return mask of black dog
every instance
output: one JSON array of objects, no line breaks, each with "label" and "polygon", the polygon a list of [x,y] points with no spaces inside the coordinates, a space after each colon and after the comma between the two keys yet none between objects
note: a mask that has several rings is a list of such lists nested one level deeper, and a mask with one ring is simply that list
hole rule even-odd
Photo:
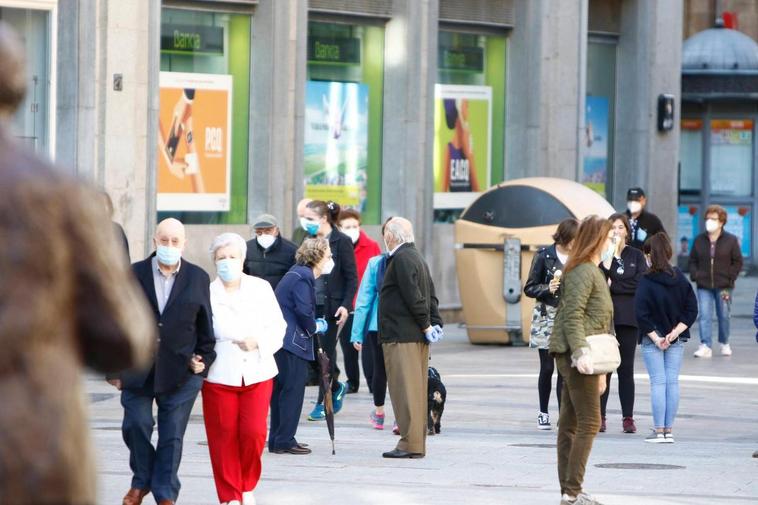
[{"label": "black dog", "polygon": [[446,398],[446,389],[436,368],[428,367],[428,435],[440,434],[441,426],[440,422],[444,409]]}]

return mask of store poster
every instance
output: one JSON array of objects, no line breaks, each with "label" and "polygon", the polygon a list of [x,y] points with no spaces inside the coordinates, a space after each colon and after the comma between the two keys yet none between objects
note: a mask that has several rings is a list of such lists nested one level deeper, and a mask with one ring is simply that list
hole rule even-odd
[{"label": "store poster", "polygon": [[751,255],[752,243],[752,213],[750,207],[746,206],[723,206],[727,213],[727,222],[724,229],[728,232],[736,236],[740,245],[743,257],[748,257]]},{"label": "store poster", "polygon": [[433,162],[434,170],[434,207],[438,209],[451,208],[465,208],[482,192],[489,188],[491,170],[492,88],[487,86],[447,85],[436,84],[435,89],[434,144]]},{"label": "store poster", "polygon": [[719,119],[711,121],[711,130],[710,135],[711,147],[710,151],[711,159],[711,175],[710,180],[712,193],[726,195],[747,196],[751,194],[752,180],[753,146],[753,120],[739,120]]},{"label": "store poster", "polygon": [[306,87],[306,97],[304,153],[305,197],[321,200],[332,200],[343,206],[365,211],[367,177],[368,147],[368,84],[317,81],[308,81]]},{"label": "store poster", "polygon": [[581,182],[604,197],[606,196],[606,188],[608,165],[609,110],[609,98],[602,96],[586,96],[585,130],[583,138],[584,148],[584,161]]},{"label": "store poster", "polygon": [[701,211],[698,205],[678,205],[677,233],[675,244],[677,257],[688,257],[692,248],[695,238],[701,231]]},{"label": "store poster", "polygon": [[158,142],[157,211],[230,211],[231,160],[231,115],[232,75],[160,72],[159,138]]}]

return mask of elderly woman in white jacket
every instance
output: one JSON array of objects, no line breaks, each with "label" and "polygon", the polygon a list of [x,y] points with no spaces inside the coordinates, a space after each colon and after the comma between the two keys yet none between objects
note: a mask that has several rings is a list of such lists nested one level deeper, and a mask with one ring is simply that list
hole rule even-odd
[{"label": "elderly woman in white jacket", "polygon": [[279,373],[273,354],[282,347],[286,324],[270,284],[263,279],[243,274],[243,261],[246,255],[246,243],[242,237],[233,233],[224,233],[214,239],[210,252],[219,276],[210,284],[210,292],[215,338],[216,361],[211,365],[202,393],[204,418],[212,467],[219,501],[226,505],[251,505],[255,503],[253,493],[261,474],[261,457],[267,434],[267,418],[273,385],[273,378]]}]

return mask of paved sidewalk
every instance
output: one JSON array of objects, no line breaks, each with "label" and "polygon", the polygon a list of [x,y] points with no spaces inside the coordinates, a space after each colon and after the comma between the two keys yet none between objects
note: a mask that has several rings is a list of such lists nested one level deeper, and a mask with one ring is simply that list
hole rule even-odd
[{"label": "paved sidewalk", "polygon": [[[560,500],[555,465],[555,431],[541,432],[536,429],[538,360],[535,350],[495,346],[471,346],[461,328],[447,327],[445,341],[433,347],[432,363],[440,370],[448,390],[448,401],[443,419],[442,434],[429,439],[427,457],[421,460],[399,461],[381,459],[381,453],[393,447],[396,439],[388,428],[382,432],[368,428],[368,414],[373,404],[364,384],[358,394],[348,396],[343,411],[337,417],[337,454],[332,457],[325,425],[304,420],[315,399],[316,388],[308,388],[298,440],[311,444],[314,451],[310,456],[264,455],[263,479],[255,495],[260,505],[311,504],[348,505],[396,504],[400,505],[487,504],[558,504]],[[758,350],[751,318],[758,278],[742,278],[735,293],[732,345],[735,355],[699,361],[691,356],[697,345],[697,332],[688,344],[682,372],[682,396],[674,445],[650,445],[643,442],[651,423],[647,376],[638,352],[636,416],[639,433],[632,435],[622,434],[620,408],[614,379],[608,411],[609,432],[598,435],[587,470],[585,488],[609,505],[708,504],[758,504],[758,460],[750,457],[758,447]],[[100,504],[118,504],[130,481],[128,455],[120,435],[121,407],[113,389],[95,377],[88,378],[87,387],[92,399],[91,422],[100,460]],[[198,400],[186,437],[184,456],[180,474],[184,486],[178,503],[189,505],[217,503]],[[550,412],[558,413],[554,397]]]}]

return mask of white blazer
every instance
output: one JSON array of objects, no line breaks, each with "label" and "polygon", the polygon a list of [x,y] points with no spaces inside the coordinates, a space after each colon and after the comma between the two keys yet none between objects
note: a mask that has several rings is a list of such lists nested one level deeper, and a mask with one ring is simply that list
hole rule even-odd
[{"label": "white blazer", "polygon": [[[210,296],[213,315],[213,324],[216,341],[215,348],[217,356],[209,371],[207,380],[212,383],[235,386],[250,385],[276,377],[278,370],[273,354],[282,347],[286,324],[273,290],[268,282],[260,278],[242,274],[240,289],[233,293],[227,293],[221,280],[217,277],[210,285]],[[257,337],[258,348],[252,351],[243,351],[236,343],[251,336]]]}]

